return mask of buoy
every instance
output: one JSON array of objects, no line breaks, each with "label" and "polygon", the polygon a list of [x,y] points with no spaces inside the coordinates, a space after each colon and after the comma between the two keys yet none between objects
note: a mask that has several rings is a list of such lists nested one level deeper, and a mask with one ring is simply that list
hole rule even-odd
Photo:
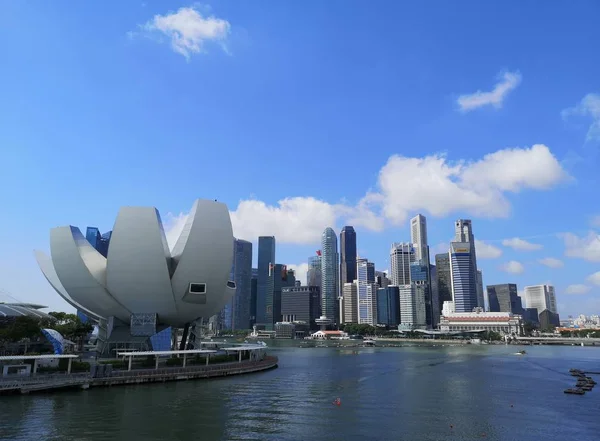
[{"label": "buoy", "polygon": [[512,403],[510,406],[512,409],[514,407]]},{"label": "buoy", "polygon": [[335,405],[340,406],[341,404],[341,400],[339,397],[335,399],[333,403]]},{"label": "buoy", "polygon": [[453,429],[453,425],[451,423],[450,428]]}]

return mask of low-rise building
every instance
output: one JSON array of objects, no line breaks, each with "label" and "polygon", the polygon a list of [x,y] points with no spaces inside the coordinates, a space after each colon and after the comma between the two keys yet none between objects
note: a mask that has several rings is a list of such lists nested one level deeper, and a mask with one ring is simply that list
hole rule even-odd
[{"label": "low-rise building", "polygon": [[275,325],[275,338],[287,338],[292,339],[299,338],[303,338],[309,335],[310,330],[309,326],[306,322],[300,321],[296,321],[294,322],[277,322]]},{"label": "low-rise building", "polygon": [[314,339],[326,339],[347,338],[348,334],[346,332],[340,331],[325,331],[321,330],[312,334],[311,337]]},{"label": "low-rise building", "polygon": [[522,335],[522,320],[521,316],[506,312],[485,312],[480,308],[475,308],[474,312],[452,312],[446,310],[440,321],[440,331],[445,332],[468,331],[491,331],[503,334],[516,335]]}]

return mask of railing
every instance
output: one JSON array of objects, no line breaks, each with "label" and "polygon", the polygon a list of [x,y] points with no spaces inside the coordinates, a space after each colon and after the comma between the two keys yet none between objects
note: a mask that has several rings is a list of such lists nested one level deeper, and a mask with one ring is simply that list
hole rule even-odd
[{"label": "railing", "polygon": [[47,375],[23,376],[18,378],[0,379],[0,390],[16,389],[24,387],[47,386],[52,386],[84,383],[91,380],[89,373],[83,374],[55,374]]}]

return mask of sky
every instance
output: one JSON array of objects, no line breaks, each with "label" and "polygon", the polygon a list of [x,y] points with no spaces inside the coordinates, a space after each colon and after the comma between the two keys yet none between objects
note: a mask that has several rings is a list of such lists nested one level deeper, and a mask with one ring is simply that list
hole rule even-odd
[{"label": "sky", "polygon": [[258,235],[274,235],[277,241],[276,262],[293,266],[304,281],[307,259],[319,249],[322,230],[331,225],[338,234],[343,224],[356,227],[359,255],[375,262],[377,270],[387,270],[391,243],[410,240],[408,220],[419,212],[427,217],[431,254],[447,251],[455,218],[472,219],[478,259],[484,284],[515,283],[519,285],[555,284],[560,316],[600,313],[600,208],[598,171],[600,164],[600,61],[597,56],[598,1],[561,2],[511,1],[266,1],[213,1],[209,4],[177,1],[84,2],[7,0],[0,5],[0,209],[0,301],[37,302],[56,310],[72,310],[46,282],[33,257],[34,248],[49,252],[49,229],[65,225],[111,229],[120,206],[154,206],[159,210],[171,243],[196,198],[216,199],[229,205],[235,236],[256,243]]}]

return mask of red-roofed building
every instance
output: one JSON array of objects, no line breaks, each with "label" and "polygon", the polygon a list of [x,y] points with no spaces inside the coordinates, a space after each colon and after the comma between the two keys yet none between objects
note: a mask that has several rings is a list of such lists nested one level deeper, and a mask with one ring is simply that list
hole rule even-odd
[{"label": "red-roofed building", "polygon": [[522,335],[522,320],[521,316],[506,312],[485,312],[481,310],[477,310],[469,313],[460,313],[445,311],[440,321],[440,330],[443,332],[468,331],[491,331],[503,334],[516,335]]}]

